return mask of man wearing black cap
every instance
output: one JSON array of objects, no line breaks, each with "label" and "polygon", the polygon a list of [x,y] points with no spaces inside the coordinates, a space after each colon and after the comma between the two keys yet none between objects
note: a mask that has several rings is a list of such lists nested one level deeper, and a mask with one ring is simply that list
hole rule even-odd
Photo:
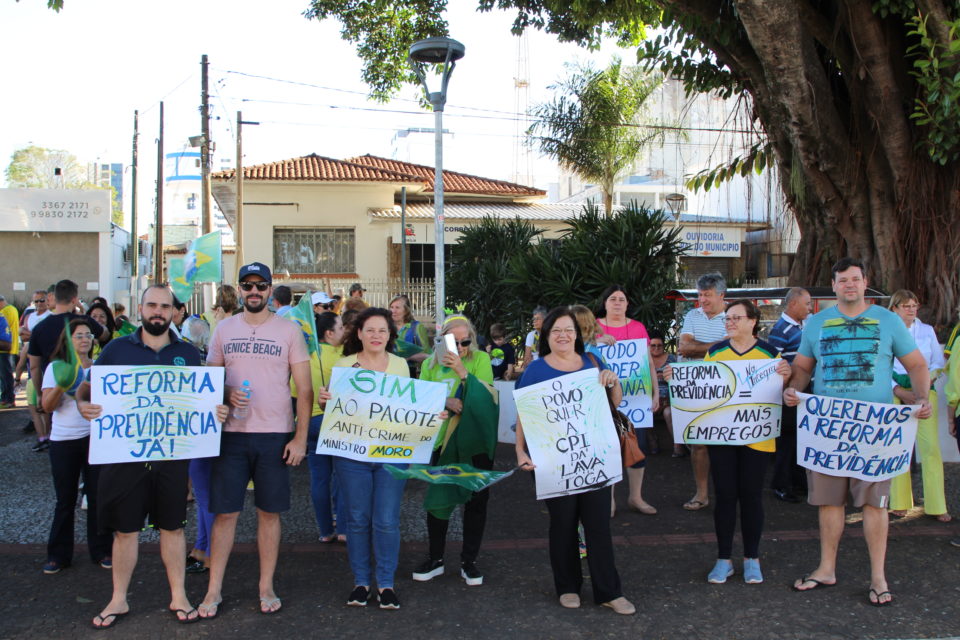
[{"label": "man wearing black cap", "polygon": [[[223,577],[234,541],[237,520],[243,507],[248,483],[253,480],[258,523],[258,545],[260,565],[259,609],[262,614],[276,614],[282,605],[274,590],[273,580],[278,556],[281,527],[280,512],[290,509],[290,489],[288,465],[298,465],[304,458],[313,397],[308,351],[300,328],[294,323],[269,312],[268,305],[272,287],[270,268],[256,262],[241,267],[239,274],[239,295],[244,309],[242,313],[222,320],[217,324],[209,345],[207,364],[225,367],[225,384],[233,411],[224,426],[219,457],[214,459],[211,472],[210,509],[215,515],[212,533],[208,592],[198,609],[202,618],[216,617],[222,598]],[[289,384],[291,374],[298,390],[296,427],[295,434]]]}]

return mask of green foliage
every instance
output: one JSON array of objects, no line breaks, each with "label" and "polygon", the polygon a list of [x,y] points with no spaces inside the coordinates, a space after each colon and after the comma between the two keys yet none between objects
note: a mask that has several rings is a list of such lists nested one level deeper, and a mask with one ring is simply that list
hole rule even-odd
[{"label": "green foliage", "polygon": [[685,183],[687,188],[695,191],[701,189],[708,191],[714,187],[719,187],[723,182],[728,181],[736,176],[745,177],[753,170],[759,176],[773,158],[772,144],[762,142],[754,145],[744,155],[734,158],[731,162],[721,164],[715,167],[706,169],[696,174]]},{"label": "green foliage", "polygon": [[928,32],[928,17],[917,14],[909,21],[913,28],[908,35],[918,38],[919,42],[906,49],[913,58],[913,70],[911,74],[917,79],[918,89],[914,109],[909,118],[923,128],[924,138],[921,144],[925,146],[931,160],[942,165],[960,158],[960,114],[957,109],[960,104],[960,19],[946,24],[949,42],[941,43]]},{"label": "green foliage", "polygon": [[642,149],[664,138],[664,129],[656,127],[646,128],[641,126],[647,119],[647,100],[662,83],[662,77],[647,75],[640,67],[624,66],[619,58],[615,58],[607,68],[598,71],[590,65],[571,66],[569,76],[553,87],[556,95],[552,101],[534,106],[532,113],[537,119],[528,132],[534,139],[542,153],[557,160],[562,166],[573,171],[585,181],[599,184],[604,191],[607,212],[609,216],[614,187],[618,179],[633,163]]},{"label": "green foliage", "polygon": [[342,22],[341,35],[344,40],[356,44],[358,53],[364,62],[363,79],[371,89],[371,97],[384,102],[404,84],[418,84],[418,80],[407,62],[407,53],[410,45],[417,40],[447,34],[447,21],[441,16],[447,5],[446,0],[312,0],[310,7],[304,14],[308,19],[322,20],[333,17]]},{"label": "green foliage", "polygon": [[466,301],[466,313],[484,333],[493,322],[504,322],[514,335],[521,335],[529,323],[531,310],[538,305],[552,307],[570,304],[585,304],[596,311],[602,307],[601,294],[609,284],[621,284],[627,289],[629,302],[628,315],[643,322],[648,328],[666,329],[673,317],[672,304],[663,298],[666,291],[675,288],[678,260],[685,246],[679,239],[679,234],[662,211],[651,211],[633,203],[612,217],[604,216],[596,206],[588,205],[580,216],[568,222],[560,240],[532,241],[541,235],[526,222],[486,220],[480,225],[465,231],[455,252],[457,266],[451,269],[447,282],[448,301]]},{"label": "green foliage", "polygon": [[[79,163],[75,156],[64,150],[48,149],[37,146],[29,146],[15,151],[5,171],[8,186],[23,188],[79,188],[86,180],[86,171]],[[55,176],[55,169],[60,169],[61,177]]]}]

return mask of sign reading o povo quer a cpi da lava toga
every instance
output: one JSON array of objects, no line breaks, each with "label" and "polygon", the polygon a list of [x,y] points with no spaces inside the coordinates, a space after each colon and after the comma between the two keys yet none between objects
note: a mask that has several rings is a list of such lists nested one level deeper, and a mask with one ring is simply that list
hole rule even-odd
[{"label": "sign reading o povo quer a cpi da lava toga", "polygon": [[91,402],[102,407],[101,416],[91,421],[89,463],[97,464],[173,460],[219,456],[222,426],[216,419],[216,406],[224,402],[224,369],[220,367],[134,366],[94,366],[90,369]]},{"label": "sign reading o povo quer a cpi da lava toga", "polygon": [[690,444],[732,445],[752,444],[780,436],[783,379],[776,371],[778,359],[715,362],[689,362],[672,364],[673,376],[669,383],[671,409],[675,441]]},{"label": "sign reading o povo quer a cpi da lava toga", "polygon": [[111,223],[111,196],[108,190],[100,189],[78,190],[38,189],[0,189],[0,231],[47,232],[109,232]]},{"label": "sign reading o povo quer a cpi da lava toga", "polygon": [[332,397],[326,404],[324,417],[319,434],[316,453],[331,455],[367,462],[415,463],[428,464],[443,421],[438,416],[444,409],[448,388],[446,384],[426,381],[358,368],[333,367],[329,387]]}]

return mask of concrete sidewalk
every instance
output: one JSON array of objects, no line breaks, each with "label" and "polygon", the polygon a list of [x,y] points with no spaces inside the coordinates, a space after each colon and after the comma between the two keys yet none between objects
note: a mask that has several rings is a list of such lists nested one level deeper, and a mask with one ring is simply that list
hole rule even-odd
[{"label": "concrete sidewalk", "polygon": [[[486,576],[482,587],[466,587],[458,575],[458,520],[451,528],[446,575],[427,583],[413,583],[409,572],[423,558],[426,537],[422,507],[423,484],[408,482],[402,518],[403,545],[396,585],[403,609],[393,612],[344,606],[352,582],[344,545],[320,545],[309,502],[306,466],[293,470],[294,508],[284,516],[283,546],[277,576],[277,590],[285,606],[278,616],[259,615],[252,507],[243,512],[236,551],[228,568],[224,605],[218,619],[180,626],[166,610],[169,596],[153,533],[147,534],[131,589],[131,612],[111,634],[119,638],[224,637],[437,637],[496,638],[512,635],[534,638],[890,638],[960,636],[958,569],[960,552],[946,542],[960,533],[957,523],[941,524],[917,510],[891,525],[887,576],[897,601],[888,608],[867,605],[868,561],[858,513],[851,510],[842,544],[838,587],[802,594],[790,591],[789,584],[815,567],[818,555],[815,508],[804,505],[787,505],[767,496],[766,534],[760,550],[765,584],[745,585],[739,572],[724,585],[709,585],[705,579],[716,555],[711,508],[689,513],[680,506],[693,489],[689,459],[672,459],[666,452],[649,460],[644,497],[661,510],[655,517],[621,510],[613,521],[618,565],[626,596],[637,605],[638,615],[624,618],[593,604],[587,579],[581,610],[562,610],[553,591],[546,544],[548,518],[528,475],[510,478],[492,489],[486,539],[478,564]],[[47,456],[29,451],[33,438],[19,433],[28,416],[26,410],[0,410],[0,547],[3,638],[61,638],[94,636],[88,622],[109,600],[110,573],[91,564],[80,546],[72,567],[54,576],[43,576],[44,544],[52,513],[53,493]],[[948,505],[959,514],[960,467],[947,465]],[[187,575],[188,593],[196,604],[205,593],[206,575]],[[512,447],[500,447],[497,468],[508,468],[513,462]],[[625,505],[626,486],[617,486],[618,502]],[[81,535],[83,512],[78,512],[77,533]],[[193,522],[188,527],[188,542],[192,541]]]}]

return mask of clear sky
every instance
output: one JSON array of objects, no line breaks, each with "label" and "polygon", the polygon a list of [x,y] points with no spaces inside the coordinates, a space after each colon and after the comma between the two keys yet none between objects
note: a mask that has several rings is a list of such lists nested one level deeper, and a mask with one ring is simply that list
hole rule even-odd
[{"label": "clear sky", "polygon": [[[165,152],[182,149],[188,136],[200,134],[200,58],[209,54],[213,137],[216,143],[214,170],[222,156],[235,157],[234,119],[239,108],[245,120],[262,123],[244,128],[244,164],[257,164],[314,153],[339,158],[367,153],[389,157],[394,131],[410,127],[433,127],[433,115],[417,106],[413,87],[387,105],[368,100],[353,47],[340,39],[338,22],[308,21],[302,16],[307,0],[67,0],[60,14],[47,9],[44,0],[5,1],[0,6],[0,81],[0,161],[5,169],[14,150],[31,144],[70,151],[82,162],[130,162],[134,109],[140,110],[140,211],[152,211],[159,101],[165,101]],[[447,144],[446,168],[502,179],[511,179],[516,131],[514,78],[517,74],[517,40],[509,32],[511,13],[479,14],[472,0],[456,0],[449,16],[451,36],[466,44],[466,54],[451,78],[444,128],[454,132]],[[563,63],[592,58],[603,65],[614,48],[593,55],[573,45],[562,45],[549,35],[530,33],[530,104],[548,99],[548,86],[563,74]],[[558,178],[553,163],[539,159],[534,166],[534,185],[543,188]],[[629,63],[633,53],[620,52]]]}]

